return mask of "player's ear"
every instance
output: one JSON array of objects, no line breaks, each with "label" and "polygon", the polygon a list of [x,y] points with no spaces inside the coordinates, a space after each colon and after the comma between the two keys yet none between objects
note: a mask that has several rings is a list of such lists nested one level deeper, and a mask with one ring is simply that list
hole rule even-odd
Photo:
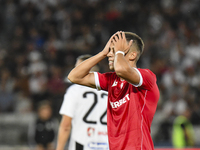
[{"label": "player's ear", "polygon": [[129,59],[132,61],[136,59],[137,59],[137,52],[136,51],[132,51],[129,56]]}]

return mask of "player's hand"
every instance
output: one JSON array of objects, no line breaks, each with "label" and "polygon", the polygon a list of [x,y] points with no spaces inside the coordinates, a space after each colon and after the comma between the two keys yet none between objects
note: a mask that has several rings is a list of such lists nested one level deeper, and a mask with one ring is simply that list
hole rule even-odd
[{"label": "player's hand", "polygon": [[125,35],[125,33],[121,31],[118,31],[113,38],[112,42],[113,42],[115,49],[115,53],[118,51],[123,51],[126,55],[130,49],[130,48],[132,44],[133,40],[130,40],[129,43],[127,41]]},{"label": "player's hand", "polygon": [[102,51],[103,55],[107,56],[108,52],[109,54],[109,49],[112,41],[114,37],[117,33],[117,32],[111,36],[106,45]]}]

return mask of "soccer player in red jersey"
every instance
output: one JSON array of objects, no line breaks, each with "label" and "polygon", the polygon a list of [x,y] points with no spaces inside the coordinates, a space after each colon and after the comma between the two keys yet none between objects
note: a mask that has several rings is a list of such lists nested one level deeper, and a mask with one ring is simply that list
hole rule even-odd
[{"label": "soccer player in red jersey", "polygon": [[[110,150],[154,150],[154,145],[150,133],[150,128],[156,109],[159,97],[159,91],[156,82],[156,78],[155,74],[148,69],[143,69],[137,68],[137,62],[144,49],[144,44],[141,38],[137,35],[133,33],[129,32],[123,32],[121,31],[114,34],[109,40],[103,50],[94,56],[86,60],[72,70],[68,76],[68,78],[71,82],[91,87],[108,91],[107,121],[108,130],[109,146]],[[90,69],[99,62],[107,56],[109,63],[109,68],[115,72],[103,73],[103,74],[96,72],[90,74]]]}]

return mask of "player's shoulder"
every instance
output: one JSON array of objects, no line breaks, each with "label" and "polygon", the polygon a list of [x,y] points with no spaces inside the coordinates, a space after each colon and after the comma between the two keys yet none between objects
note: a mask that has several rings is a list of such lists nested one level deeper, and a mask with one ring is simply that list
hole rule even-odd
[{"label": "player's shoulder", "polygon": [[83,86],[79,85],[79,89],[80,93],[83,92],[92,92],[97,94],[104,93],[107,91],[101,90],[100,91],[95,88],[87,87],[88,86]]},{"label": "player's shoulder", "polygon": [[117,72],[108,72],[106,73],[105,73],[107,77],[107,80],[108,78],[110,82],[111,80],[111,82],[117,79],[118,78],[119,78],[116,73]]},{"label": "player's shoulder", "polygon": [[148,73],[152,75],[155,75],[150,69],[144,68],[145,69],[141,68],[136,68],[142,73]]},{"label": "player's shoulder", "polygon": [[69,86],[68,89],[80,88],[79,87],[79,85],[77,84],[73,84]]},{"label": "player's shoulder", "polygon": [[68,88],[80,88],[84,86],[77,84],[73,84]]},{"label": "player's shoulder", "polygon": [[73,84],[69,86],[66,90],[66,92],[71,91],[79,91],[83,86],[77,84]]},{"label": "player's shoulder", "polygon": [[97,90],[90,87],[85,86],[76,84],[71,85],[68,89],[69,90],[74,90],[78,92],[89,90],[91,91],[95,90],[93,91],[97,91]]},{"label": "player's shoulder", "polygon": [[141,75],[143,79],[143,81],[148,80],[148,82],[154,84],[152,83],[156,83],[157,79],[156,75],[149,69],[142,69],[140,68],[138,69],[141,74]]},{"label": "player's shoulder", "polygon": [[140,71],[152,72],[150,69],[144,68],[136,68]]},{"label": "player's shoulder", "polygon": [[103,73],[103,75],[108,76],[116,76],[116,73],[114,72],[105,72],[107,73]]}]

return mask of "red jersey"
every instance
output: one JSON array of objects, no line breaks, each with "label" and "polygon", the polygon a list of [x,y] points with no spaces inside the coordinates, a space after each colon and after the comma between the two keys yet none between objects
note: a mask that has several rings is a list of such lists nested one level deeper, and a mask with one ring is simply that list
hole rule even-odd
[{"label": "red jersey", "polygon": [[95,73],[95,81],[97,88],[108,91],[107,119],[108,133],[110,150],[154,150],[154,145],[150,133],[150,127],[157,107],[157,103],[159,98],[159,91],[156,82],[156,77],[154,73],[147,69],[139,69],[135,68],[140,76],[140,81],[139,85],[134,85],[124,80],[122,80],[117,76],[115,72],[102,74],[100,73]]}]

